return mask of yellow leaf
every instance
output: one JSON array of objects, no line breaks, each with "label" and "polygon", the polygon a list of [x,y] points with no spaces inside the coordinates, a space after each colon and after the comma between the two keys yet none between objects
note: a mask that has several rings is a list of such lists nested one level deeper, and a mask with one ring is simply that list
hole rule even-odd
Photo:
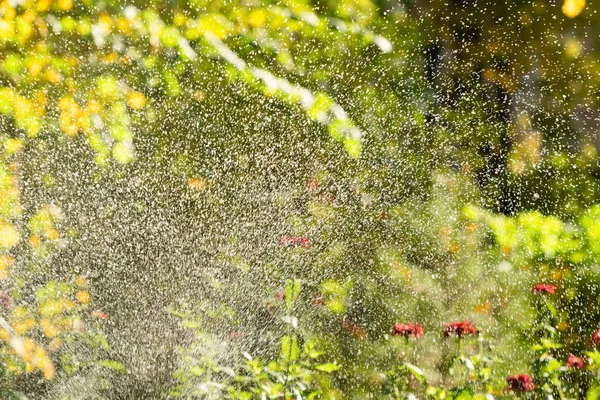
[{"label": "yellow leaf", "polygon": [[32,248],[37,248],[40,246],[41,242],[39,236],[35,235],[33,235],[29,238],[29,242]]},{"label": "yellow leaf", "polygon": [[36,4],[36,7],[37,11],[45,11],[49,8],[51,4],[51,0],[38,0]]},{"label": "yellow leaf", "polygon": [[562,11],[566,16],[570,18],[574,18],[578,16],[584,9],[586,4],[586,0],[565,0],[562,7]]},{"label": "yellow leaf", "polygon": [[50,299],[42,303],[39,307],[39,312],[41,316],[47,317],[51,317],[60,313],[63,311],[63,304],[59,301],[54,299]]},{"label": "yellow leaf", "polygon": [[77,133],[79,129],[79,127],[71,114],[66,113],[62,113],[60,116],[59,121],[61,129],[68,135],[72,137],[74,137]]},{"label": "yellow leaf", "polygon": [[188,186],[190,189],[197,190],[203,189],[206,185],[205,186],[205,182],[202,178],[194,177],[190,177],[187,181]]},{"label": "yellow leaf", "polygon": [[173,20],[173,24],[176,26],[180,27],[186,24],[187,19],[183,13],[179,12],[174,16]]},{"label": "yellow leaf", "polygon": [[5,270],[14,265],[15,261],[14,257],[13,257],[9,255],[0,255],[0,270]]},{"label": "yellow leaf", "polygon": [[259,27],[264,25],[267,19],[267,14],[265,10],[263,9],[256,9],[251,12],[250,13],[248,17],[248,23],[255,28]]},{"label": "yellow leaf", "polygon": [[79,291],[78,293],[77,291],[76,297],[79,302],[83,304],[88,304],[90,301],[90,297],[87,291]]},{"label": "yellow leaf", "polygon": [[60,332],[57,326],[48,320],[46,319],[41,319],[39,323],[41,329],[46,337],[51,338],[57,336]]},{"label": "yellow leaf", "polygon": [[46,380],[49,380],[53,379],[55,371],[52,362],[46,357],[43,361],[41,368],[43,372],[43,375]]},{"label": "yellow leaf", "polygon": [[127,102],[129,107],[136,110],[143,108],[146,103],[146,99],[144,95],[142,93],[138,92],[133,92],[128,95]]},{"label": "yellow leaf", "polygon": [[56,69],[52,68],[48,68],[45,72],[45,76],[48,81],[54,84],[58,84],[62,82],[63,78],[63,77]]},{"label": "yellow leaf", "polygon": [[15,8],[12,7],[10,3],[6,1],[0,4],[0,11],[3,15],[5,20],[12,20],[15,18],[16,14]]},{"label": "yellow leaf", "polygon": [[103,111],[103,107],[101,103],[95,99],[91,99],[87,104],[85,108],[85,113],[89,115],[90,114],[99,114]]},{"label": "yellow leaf", "polygon": [[71,9],[73,5],[72,0],[58,0],[56,3],[57,8],[58,8],[63,11],[67,11]]},{"label": "yellow leaf", "polygon": [[34,76],[34,77],[38,75],[41,72],[45,65],[45,63],[41,60],[33,58],[34,59],[29,59],[27,63],[27,67],[30,75]]},{"label": "yellow leaf", "polygon": [[13,247],[18,244],[20,240],[20,236],[18,232],[11,224],[4,222],[0,222],[0,249],[9,249]]},{"label": "yellow leaf", "polygon": [[26,323],[22,322],[17,322],[19,323],[13,323],[13,325],[12,326],[15,332],[20,335],[24,335],[29,329]]},{"label": "yellow leaf", "polygon": [[74,283],[76,287],[85,289],[86,287],[87,289],[87,280],[82,276],[80,275],[76,277]]}]

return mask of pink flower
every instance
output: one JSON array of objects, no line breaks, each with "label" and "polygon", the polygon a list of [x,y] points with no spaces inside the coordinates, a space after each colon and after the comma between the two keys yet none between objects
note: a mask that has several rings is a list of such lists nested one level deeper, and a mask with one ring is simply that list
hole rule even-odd
[{"label": "pink flower", "polygon": [[97,318],[107,320],[109,319],[109,315],[101,311],[93,311],[91,314],[91,316]]},{"label": "pink flower", "polygon": [[469,321],[462,321],[458,322],[446,323],[444,327],[444,336],[448,337],[454,334],[459,337],[463,337],[469,335],[475,335],[477,332],[477,330],[473,324]]},{"label": "pink flower", "polygon": [[541,283],[534,286],[532,291],[533,293],[550,294],[555,294],[556,289],[556,285],[548,284]]},{"label": "pink flower", "polygon": [[291,247],[296,247],[309,248],[311,244],[311,242],[308,238],[300,236],[285,236],[280,238],[278,242],[280,246]]},{"label": "pink flower", "polygon": [[570,355],[567,359],[566,366],[572,368],[578,369],[582,369],[586,367],[586,362],[584,358],[575,356],[576,355]]},{"label": "pink flower", "polygon": [[422,324],[416,324],[410,323],[408,324],[395,324],[392,330],[392,334],[395,335],[407,337],[424,337],[424,330]]},{"label": "pink flower", "polygon": [[506,378],[506,382],[508,383],[506,390],[517,392],[528,392],[534,390],[535,385],[531,377],[527,374],[522,374],[518,375],[513,375]]}]

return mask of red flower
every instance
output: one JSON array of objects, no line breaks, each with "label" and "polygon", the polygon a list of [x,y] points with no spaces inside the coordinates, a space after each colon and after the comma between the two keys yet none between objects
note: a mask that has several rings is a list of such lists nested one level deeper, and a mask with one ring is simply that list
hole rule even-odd
[{"label": "red flower", "polygon": [[591,340],[594,345],[599,345],[600,343],[600,330],[598,331],[597,331],[592,334],[592,338]]},{"label": "red flower", "polygon": [[509,390],[517,392],[526,392],[534,390],[535,385],[532,379],[529,375],[525,374],[518,375],[513,375],[506,378],[506,382],[508,383],[506,390]]},{"label": "red flower", "polygon": [[410,323],[408,324],[395,324],[392,330],[392,334],[395,335],[407,337],[424,337],[424,330],[422,324],[416,324]]},{"label": "red flower", "polygon": [[473,324],[469,321],[462,321],[458,322],[446,323],[444,327],[444,336],[450,336],[453,334],[459,337],[463,337],[469,335],[475,335],[477,332],[477,330]]},{"label": "red flower", "polygon": [[278,243],[282,246],[291,247],[296,247],[309,248],[311,244],[311,242],[308,238],[300,236],[286,236],[280,238]]},{"label": "red flower", "polygon": [[551,294],[555,294],[556,286],[551,284],[547,284],[541,283],[534,286],[532,292],[535,293],[547,294],[547,293]]},{"label": "red flower", "polygon": [[578,369],[582,369],[586,367],[586,362],[584,358],[575,356],[576,355],[570,355],[567,359],[566,366],[572,368]]}]

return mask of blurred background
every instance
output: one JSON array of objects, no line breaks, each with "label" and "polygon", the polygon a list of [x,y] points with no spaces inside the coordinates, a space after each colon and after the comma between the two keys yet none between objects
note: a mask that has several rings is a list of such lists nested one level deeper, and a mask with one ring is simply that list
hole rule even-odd
[{"label": "blurred background", "polygon": [[[241,351],[268,359],[277,356],[280,336],[286,332],[285,303],[276,295],[292,275],[288,251],[277,244],[281,236],[298,235],[311,239],[311,247],[297,254],[295,268],[302,285],[296,308],[301,336],[315,340],[341,368],[323,382],[327,398],[384,399],[385,371],[402,358],[420,366],[431,384],[450,384],[455,378],[445,368],[452,344],[442,337],[443,322],[473,320],[481,337],[464,346],[486,346],[495,364],[490,385],[501,388],[506,374],[529,370],[528,348],[536,341],[541,305],[530,289],[540,281],[558,286],[554,328],[562,344],[561,357],[585,347],[592,332],[600,328],[599,293],[600,184],[598,158],[599,18],[594,0],[526,1],[228,1],[0,0],[0,263],[1,315],[15,330],[2,331],[3,390],[35,398],[198,398],[198,375],[190,372],[190,360],[208,356],[225,365],[239,364]],[[403,322],[423,323],[426,335],[410,346],[390,336],[393,324]],[[9,345],[14,334],[26,339],[38,359]]]}]

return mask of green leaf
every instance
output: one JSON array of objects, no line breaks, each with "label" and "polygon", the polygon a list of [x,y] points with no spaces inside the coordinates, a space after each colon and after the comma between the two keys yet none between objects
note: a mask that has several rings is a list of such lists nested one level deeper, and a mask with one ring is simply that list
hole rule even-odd
[{"label": "green leaf", "polygon": [[426,390],[426,395],[429,396],[433,396],[437,394],[438,393],[438,389],[432,386],[428,386]]},{"label": "green leaf", "polygon": [[589,388],[586,395],[586,400],[596,400],[600,399],[600,386],[597,384],[595,384]]},{"label": "green leaf", "polygon": [[183,320],[180,324],[182,328],[189,328],[193,329],[194,328],[198,328],[199,326],[197,322],[189,320]]},{"label": "green leaf", "polygon": [[325,307],[331,311],[332,313],[339,314],[343,314],[345,311],[345,306],[342,300],[338,298],[333,298],[335,299],[330,299],[325,302]]},{"label": "green leaf", "polygon": [[308,400],[314,400],[320,398],[322,398],[321,397],[323,393],[321,390],[316,390],[312,392],[305,398]]},{"label": "green leaf", "polygon": [[291,337],[287,335],[281,338],[282,354],[284,360],[291,361],[297,359],[300,353],[300,349],[298,345],[296,337]]},{"label": "green leaf", "polygon": [[453,399],[458,400],[469,400],[473,399],[473,395],[472,394],[468,389],[464,389]]},{"label": "green leaf", "polygon": [[100,334],[98,334],[94,336],[95,341],[103,347],[106,351],[110,351],[110,349],[108,343],[105,338]]},{"label": "green leaf", "polygon": [[167,94],[171,97],[175,97],[180,95],[182,90],[178,80],[175,74],[170,71],[166,71],[163,76],[164,77],[164,81],[166,85],[166,90]]},{"label": "green leaf", "polygon": [[108,368],[112,369],[119,372],[127,373],[127,370],[124,365],[119,362],[112,360],[100,360],[102,361],[98,361],[98,365]]},{"label": "green leaf", "polygon": [[589,351],[585,353],[592,361],[595,366],[600,366],[600,352],[596,351]]},{"label": "green leaf", "polygon": [[563,347],[563,345],[558,343],[556,343],[548,339],[542,339],[541,341],[543,346],[547,349],[559,349]]},{"label": "green leaf", "polygon": [[133,151],[131,145],[128,145],[128,142],[117,142],[113,147],[112,151],[114,159],[121,164],[127,164],[133,160]]},{"label": "green leaf", "polygon": [[324,364],[320,364],[315,367],[317,370],[330,373],[331,372],[337,371],[339,368],[339,366],[333,363],[326,363]]},{"label": "green leaf", "polygon": [[324,354],[323,352],[316,350],[316,346],[314,342],[312,341],[306,341],[304,345],[304,350],[305,354],[309,357],[313,359],[315,359]]},{"label": "green leaf", "polygon": [[286,303],[288,310],[292,308],[293,303],[300,291],[300,287],[301,281],[297,279],[293,280],[286,280],[285,293],[285,297]]},{"label": "green leaf", "polygon": [[419,382],[423,384],[426,384],[426,379],[424,374],[422,370],[416,366],[412,364],[408,363],[403,364],[412,375],[416,377]]},{"label": "green leaf", "polygon": [[166,309],[166,312],[170,314],[178,317],[183,319],[187,317],[188,316],[184,313],[183,312],[172,309]]},{"label": "green leaf", "polygon": [[362,146],[360,140],[353,138],[349,137],[344,139],[344,146],[348,155],[352,157],[352,158],[356,158],[360,156],[361,154],[361,148]]},{"label": "green leaf", "polygon": [[542,369],[543,371],[551,374],[552,373],[559,370],[562,366],[562,363],[555,359],[551,359],[549,360],[548,360],[544,368]]},{"label": "green leaf", "polygon": [[555,317],[559,316],[557,310],[555,306],[551,301],[547,301],[546,304],[548,311]]}]

